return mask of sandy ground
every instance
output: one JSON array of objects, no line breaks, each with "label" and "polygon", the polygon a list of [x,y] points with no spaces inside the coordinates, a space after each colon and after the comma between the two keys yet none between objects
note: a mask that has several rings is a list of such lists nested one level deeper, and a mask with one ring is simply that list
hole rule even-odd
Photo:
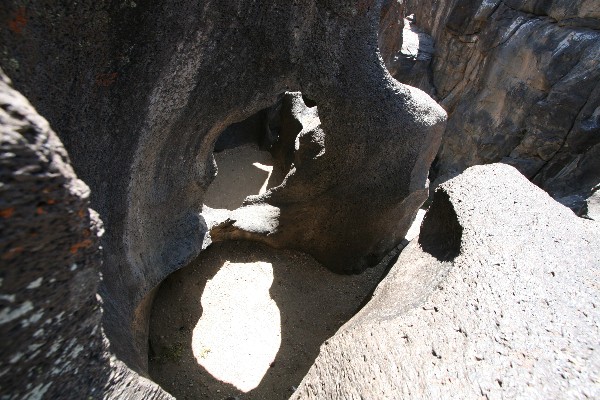
[{"label": "sandy ground", "polygon": [[[150,323],[150,349],[149,368],[151,377],[165,389],[180,399],[287,399],[313,363],[323,342],[334,334],[339,327],[354,315],[374,289],[386,271],[386,261],[358,276],[344,276],[331,273],[309,256],[298,252],[277,250],[253,242],[228,242],[213,245],[189,265],[173,274],[161,285],[155,300]],[[216,154],[218,173],[204,201],[208,207],[234,209],[240,206],[247,195],[262,193],[282,178],[273,176],[270,154],[252,146],[243,146]],[[409,240],[416,235],[424,213],[421,210],[413,227],[407,236]],[[391,262],[394,254],[389,255],[387,262]]]},{"label": "sandy ground", "polygon": [[282,172],[273,169],[272,157],[268,151],[260,151],[256,145],[249,144],[214,154],[218,169],[216,177],[207,190],[204,200],[205,205],[214,209],[226,209],[233,210],[241,206],[244,199],[249,195],[263,194],[267,189],[279,184],[283,179]]},{"label": "sandy ground", "polygon": [[162,285],[155,300],[150,326],[150,374],[160,385],[179,399],[287,399],[306,373],[318,354],[320,345],[354,314],[379,281],[383,268],[371,269],[359,276],[344,276],[331,273],[307,255],[297,252],[276,250],[253,242],[228,242],[210,246],[195,262],[170,276]]}]

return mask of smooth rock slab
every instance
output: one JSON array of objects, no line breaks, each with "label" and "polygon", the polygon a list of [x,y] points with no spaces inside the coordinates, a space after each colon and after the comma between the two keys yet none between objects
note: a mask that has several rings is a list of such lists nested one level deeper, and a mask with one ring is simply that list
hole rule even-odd
[{"label": "smooth rock slab", "polygon": [[596,398],[600,396],[599,311],[600,226],[596,222],[578,218],[567,208],[559,204],[511,167],[499,164],[469,168],[459,176],[441,185],[423,222],[420,238],[411,242],[367,305],[321,347],[320,355],[292,398],[388,399],[409,398],[577,398]]}]

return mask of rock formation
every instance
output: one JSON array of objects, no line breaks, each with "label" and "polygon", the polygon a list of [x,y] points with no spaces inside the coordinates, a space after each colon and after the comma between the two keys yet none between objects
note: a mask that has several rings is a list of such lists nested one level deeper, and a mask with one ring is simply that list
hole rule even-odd
[{"label": "rock formation", "polygon": [[[600,10],[593,0],[566,0],[540,1],[518,0],[418,1],[408,0],[401,5],[404,15],[414,14],[413,28],[433,36],[435,53],[429,69],[425,68],[429,61],[418,62],[405,59],[401,66],[410,70],[412,75],[396,73],[395,77],[435,95],[449,115],[445,136],[431,175],[442,181],[472,165],[503,162],[514,166],[536,184],[580,214],[586,214],[584,200],[597,190],[600,179]],[[404,34],[414,39],[414,34],[405,28]],[[388,64],[391,70],[399,70],[398,65]],[[427,56],[427,50],[416,52]]]},{"label": "rock formation", "polygon": [[323,345],[319,357],[291,399],[430,398],[599,398],[600,392],[599,317],[600,223],[577,218],[569,209],[556,202],[510,166],[495,164],[473,167],[439,187],[423,223],[419,239],[410,243],[366,306]]},{"label": "rock formation", "polygon": [[[27,4],[14,0],[0,7],[0,63],[16,86],[56,130],[65,148],[32,106],[1,78],[0,286],[0,389],[10,398],[45,397],[170,398],[146,378],[149,312],[159,284],[216,240],[245,239],[306,252],[335,272],[357,273],[378,262],[400,242],[427,194],[430,164],[438,153],[432,174],[440,182],[474,164],[501,162],[515,166],[528,178],[562,202],[595,219],[598,211],[599,153],[599,15],[595,0],[537,2],[526,0],[411,1],[353,0],[174,1],[41,1]],[[598,224],[578,219],[506,165],[474,168],[441,186],[424,221],[420,239],[409,246],[367,306],[328,343],[295,397],[384,397],[391,393],[431,396],[460,393],[467,397],[508,395],[512,393],[598,397],[597,310]],[[281,184],[260,195],[249,197],[237,211],[213,210],[203,204],[203,196],[218,170],[212,153],[223,131],[234,141],[222,140],[216,150],[241,140],[240,128],[265,125],[264,143],[286,175]],[[424,92],[434,94],[451,116],[442,148],[438,151],[447,113]],[[383,65],[384,59],[397,77],[424,90],[397,83]],[[100,213],[106,232],[99,240],[100,219],[87,209],[89,204]],[[531,375],[516,376],[522,365]],[[403,42],[392,41],[402,29]],[[405,23],[397,18],[414,13]]]},{"label": "rock formation", "polygon": [[106,398],[125,399],[132,398],[165,399],[171,398],[156,385],[128,369],[110,353],[100,324],[101,304],[96,295],[101,263],[98,239],[102,226],[97,214],[88,207],[89,188],[74,175],[65,150],[46,120],[41,117],[24,97],[10,87],[8,79],[0,69],[0,194],[0,250],[2,267],[0,273],[0,392],[3,399],[70,398]]},{"label": "rock formation", "polygon": [[[169,274],[185,265],[211,242],[210,228],[217,224],[216,240],[240,237],[307,252],[331,269],[341,272],[358,272],[375,263],[401,241],[417,209],[426,198],[428,169],[440,142],[446,113],[423,92],[398,83],[389,75],[377,54],[377,33],[381,5],[372,0],[305,1],[291,4],[287,1],[169,2],[126,2],[85,1],[70,6],[48,0],[22,7],[14,0],[0,10],[0,20],[12,21],[0,34],[5,47],[0,60],[17,86],[54,126],[72,157],[74,168],[92,190],[91,203],[105,222],[103,280],[100,291],[104,301],[104,326],[116,354],[139,372],[146,369],[148,311],[154,288]],[[322,147],[320,151],[292,168],[283,184],[251,202],[223,222],[202,213],[203,194],[216,173],[212,152],[219,134],[227,127],[271,106],[286,90],[299,90],[318,104],[321,127],[307,135],[305,143]]]},{"label": "rock formation", "polygon": [[435,51],[433,38],[415,23],[413,15],[407,15],[404,0],[386,0],[382,12],[378,40],[380,52],[387,69],[394,78],[401,82],[421,89],[431,95],[435,95],[432,79],[431,63]]}]

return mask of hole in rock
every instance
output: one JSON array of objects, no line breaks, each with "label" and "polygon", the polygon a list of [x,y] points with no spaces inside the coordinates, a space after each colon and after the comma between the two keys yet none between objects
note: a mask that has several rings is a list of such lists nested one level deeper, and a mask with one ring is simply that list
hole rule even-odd
[{"label": "hole in rock", "polygon": [[194,262],[169,276],[159,288],[154,303],[150,323],[150,344],[149,371],[152,378],[179,399],[222,398],[238,396],[243,399],[277,399],[288,398],[307,372],[318,354],[320,345],[351,317],[379,281],[384,266],[370,269],[360,275],[337,275],[327,270],[310,257],[299,252],[276,250],[256,242],[231,242],[215,243],[202,253]]},{"label": "hole in rock", "polygon": [[227,209],[232,210],[240,207],[247,196],[263,194],[270,188],[280,185],[289,171],[297,160],[298,152],[305,156],[316,149],[320,151],[319,144],[308,140],[302,147],[295,141],[301,133],[306,135],[320,125],[316,102],[299,92],[284,92],[275,104],[268,108],[262,110],[241,122],[232,124],[222,132],[215,142],[214,155],[217,166],[217,175],[205,193],[204,205],[212,209]]},{"label": "hole in rock", "polygon": [[451,261],[460,254],[460,249],[463,229],[459,222],[453,206],[447,193],[441,190],[436,190],[430,208],[424,217],[421,227],[418,241],[422,249],[441,261]]},{"label": "hole in rock", "polygon": [[215,178],[205,194],[204,204],[211,208],[233,210],[241,206],[246,196],[263,194],[269,189],[280,184],[285,176],[285,172],[278,167],[270,151],[279,139],[279,111],[282,103],[278,102],[272,107],[262,110],[241,122],[232,124],[221,133],[215,144],[214,155],[218,170]]}]

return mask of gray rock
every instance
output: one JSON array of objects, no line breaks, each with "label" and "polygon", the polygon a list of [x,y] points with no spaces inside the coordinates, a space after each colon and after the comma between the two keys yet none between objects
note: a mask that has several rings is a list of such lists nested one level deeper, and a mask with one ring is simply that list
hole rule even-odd
[{"label": "gray rock", "polygon": [[280,130],[277,141],[274,145],[271,151],[275,162],[280,170],[286,173],[294,166],[298,166],[302,164],[302,160],[314,158],[326,149],[323,142],[324,134],[318,114],[318,106],[310,107],[306,104],[301,92],[286,92],[281,101],[279,116],[280,122]]},{"label": "gray rock", "polygon": [[567,208],[557,203],[510,166],[495,164],[473,167],[439,187],[422,225],[420,237],[409,244],[367,305],[322,346],[317,360],[291,399],[318,398],[358,399],[363,398],[393,399],[402,398],[570,398],[596,398],[600,396],[599,310],[600,226],[597,222],[578,218]]},{"label": "gray rock", "polygon": [[80,398],[165,399],[171,398],[156,385],[130,370],[112,356],[100,325],[101,303],[96,293],[100,278],[100,255],[97,236],[104,230],[97,214],[88,207],[89,189],[74,173],[65,150],[46,120],[40,116],[25,98],[10,87],[9,80],[0,69],[0,333],[0,390],[2,399]]},{"label": "gray rock", "polygon": [[[100,293],[104,300],[104,327],[117,356],[138,372],[147,369],[147,322],[154,288],[169,274],[187,264],[211,241],[207,219],[203,212],[203,195],[217,172],[212,153],[217,138],[227,127],[273,105],[285,91],[300,91],[318,104],[325,153],[293,167],[283,184],[240,210],[231,219],[231,235],[307,252],[333,270],[356,273],[374,264],[401,241],[417,209],[427,195],[427,172],[439,145],[446,113],[423,92],[398,83],[389,75],[378,56],[377,37],[380,1],[331,0],[298,2],[276,1],[190,1],[114,2],[85,0],[74,5],[47,0],[23,7],[19,1],[10,1],[0,9],[0,20],[10,21],[10,29],[0,30],[0,40],[4,45],[0,60],[15,84],[52,123],[68,150],[78,175],[92,188],[91,203],[105,222],[103,277]],[[307,145],[320,142],[308,137]]]},{"label": "gray rock", "polygon": [[[385,66],[393,77],[400,82],[422,89],[431,96],[435,96],[431,67],[431,63],[435,52],[434,39],[414,23],[414,15],[409,15],[400,22],[394,19],[384,18],[382,13],[382,19],[380,23],[379,47],[385,62]],[[391,43],[395,43],[397,47],[392,47]],[[399,36],[394,38],[393,34]],[[402,16],[404,11],[402,6]],[[403,3],[395,3],[400,5]]]},{"label": "gray rock", "polygon": [[586,215],[587,217],[596,221],[600,221],[600,191],[598,190],[600,187],[596,187],[592,195],[586,199],[586,207],[587,205]]},{"label": "gray rock", "polygon": [[403,34],[405,13],[404,6],[404,0],[384,0],[380,16],[378,35],[378,47],[386,67],[393,77],[395,74],[395,66],[400,55],[403,44],[404,38]]},{"label": "gray rock", "polygon": [[[598,8],[592,0],[558,0],[548,1],[518,0],[418,1],[408,0],[404,6],[406,14],[415,13],[415,24],[434,38],[436,48],[431,70],[412,70],[417,75],[403,80],[435,95],[449,115],[445,136],[432,172],[432,179],[462,171],[472,165],[503,162],[514,166],[536,184],[558,199],[576,195],[581,199],[589,197],[592,188],[600,182],[600,122],[598,115],[600,104],[600,20]],[[582,201],[573,204],[575,212],[585,205]]]},{"label": "gray rock", "polygon": [[[549,1],[529,0],[507,0],[506,3],[509,7],[533,14],[548,16],[554,19],[561,26],[572,26],[585,27],[595,29],[600,29],[600,9],[596,1],[592,0],[579,0],[575,1],[569,0],[553,0]],[[494,0],[495,4],[500,1]]]}]

